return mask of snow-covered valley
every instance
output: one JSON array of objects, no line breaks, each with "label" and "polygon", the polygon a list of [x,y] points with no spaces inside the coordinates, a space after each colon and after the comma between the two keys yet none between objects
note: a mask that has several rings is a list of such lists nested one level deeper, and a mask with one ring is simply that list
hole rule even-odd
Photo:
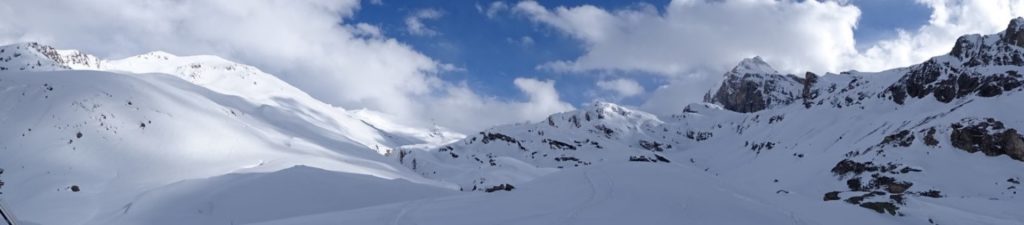
[{"label": "snow-covered valley", "polygon": [[214,56],[176,56],[162,51],[111,60],[34,43],[0,46],[0,168],[4,168],[2,203],[22,224],[682,224],[1024,224],[1024,193],[1018,193],[1024,174],[1024,113],[1024,18],[1016,18],[1002,33],[962,36],[949,53],[909,67],[876,72],[845,72],[838,74],[781,74],[759,57],[742,60],[717,87],[709,88],[704,103],[693,103],[671,115],[660,116],[603,101],[572,111],[554,114],[543,120],[504,125],[465,135],[439,127],[418,127],[391,122],[381,113],[363,109],[349,110],[327,104],[261,70]]}]

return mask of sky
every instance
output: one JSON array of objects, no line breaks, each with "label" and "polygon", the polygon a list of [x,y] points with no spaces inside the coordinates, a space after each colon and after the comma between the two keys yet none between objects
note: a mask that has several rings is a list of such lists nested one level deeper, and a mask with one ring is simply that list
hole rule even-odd
[{"label": "sky", "polygon": [[500,1],[480,0],[209,0],[6,0],[0,3],[0,44],[31,41],[90,52],[101,57],[118,58],[158,50],[181,55],[210,54],[253,65],[275,75],[319,99],[345,109],[369,109],[383,112],[398,122],[422,126],[438,125],[469,133],[499,124],[541,120],[549,114],[583,107],[595,101],[613,102],[661,115],[679,113],[686,104],[701,101],[702,95],[719,84],[722,74],[744,58],[760,56],[777,69],[786,73],[860,71],[875,71],[911,65],[948,52],[959,35],[1000,32],[1012,18],[1024,15],[1024,0],[659,0],[637,1],[605,0]]}]

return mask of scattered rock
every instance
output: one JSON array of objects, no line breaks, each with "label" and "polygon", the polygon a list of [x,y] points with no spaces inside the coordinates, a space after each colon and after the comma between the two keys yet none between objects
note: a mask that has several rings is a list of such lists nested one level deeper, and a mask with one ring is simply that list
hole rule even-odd
[{"label": "scattered rock", "polygon": [[1008,129],[999,121],[992,118],[987,118],[983,120],[973,119],[967,118],[958,123],[951,124],[953,130],[950,139],[954,147],[972,153],[981,152],[989,156],[1007,155],[1016,160],[1024,161],[1024,138],[1014,129]]},{"label": "scattered rock", "polygon": [[838,200],[840,199],[839,194],[841,192],[837,191],[831,191],[833,192],[829,192],[824,195],[824,201],[829,201]]},{"label": "scattered rock", "polygon": [[868,202],[859,204],[862,207],[866,208],[871,209],[879,213],[888,213],[891,215],[896,215],[899,208],[899,207],[892,203],[888,202]]},{"label": "scattered rock", "polygon": [[934,136],[935,132],[936,134],[936,128],[932,127],[928,129],[926,134],[924,138],[924,143],[928,146],[937,146],[939,142],[938,141]]},{"label": "scattered rock", "polygon": [[514,189],[514,186],[510,184],[502,184],[498,185],[486,188],[485,191],[486,192],[491,193],[489,192],[502,191],[510,191]]},{"label": "scattered rock", "polygon": [[898,133],[886,136],[881,143],[881,145],[887,145],[903,147],[907,147],[911,146],[915,138],[911,131],[907,130],[903,130]]},{"label": "scattered rock", "polygon": [[930,197],[935,198],[942,198],[941,192],[937,190],[930,190],[928,191],[916,193],[920,196]]}]

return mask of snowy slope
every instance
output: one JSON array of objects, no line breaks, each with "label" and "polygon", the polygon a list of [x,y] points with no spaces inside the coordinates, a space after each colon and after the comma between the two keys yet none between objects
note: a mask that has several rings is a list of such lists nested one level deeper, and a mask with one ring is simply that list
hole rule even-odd
[{"label": "snowy slope", "polygon": [[[143,208],[122,214],[122,209],[138,200],[146,203],[139,195],[158,196],[177,190],[163,186],[191,179],[202,179],[234,173],[267,173],[301,164],[333,172],[309,173],[307,179],[316,180],[342,178],[366,183],[368,179],[345,174],[360,174],[380,180],[368,183],[371,192],[350,192],[365,198],[381,194],[374,201],[354,202],[346,207],[366,206],[388,201],[405,200],[441,194],[436,189],[451,185],[425,179],[376,152],[404,145],[431,145],[442,138],[426,139],[428,132],[392,123],[382,130],[372,124],[388,122],[381,120],[366,121],[345,110],[322,103],[270,75],[251,67],[208,56],[180,57],[160,53],[160,59],[144,59],[155,53],[121,60],[91,60],[88,67],[81,67],[63,53],[86,59],[96,58],[76,52],[30,43],[1,47],[11,59],[2,66],[14,68],[24,61],[40,62],[23,70],[0,71],[0,123],[5,125],[0,132],[0,164],[5,170],[4,204],[23,221],[42,224],[107,224],[111,221],[136,225],[140,215],[154,215]],[[162,206],[180,209],[233,204],[227,200]],[[299,208],[292,215],[342,208]],[[250,212],[234,211],[216,219],[244,217]],[[283,192],[283,197],[325,194],[330,192],[303,193]],[[384,182],[391,179],[405,179],[414,183]],[[273,190],[258,187],[250,191],[265,193]],[[218,223],[223,220],[195,220],[199,223]],[[424,189],[418,193],[400,189]],[[398,130],[403,133],[389,133],[386,129]]]},{"label": "snowy slope", "polygon": [[391,122],[374,112],[367,110],[347,111],[342,108],[324,103],[272,75],[251,66],[237,63],[215,56],[204,55],[190,56],[176,56],[167,52],[157,51],[115,60],[103,60],[76,50],[58,50],[52,47],[35,43],[24,43],[0,47],[10,62],[0,61],[0,66],[28,71],[81,70],[98,70],[132,74],[157,73],[174,75],[189,82],[221,94],[236,96],[250,102],[280,111],[281,115],[292,118],[278,120],[280,127],[292,127],[313,126],[304,133],[337,133],[338,136],[382,152],[399,146],[424,144],[437,145],[450,142],[464,136],[440,127],[427,129],[407,126]]},{"label": "snowy slope", "polygon": [[243,224],[333,211],[354,209],[363,207],[453,194],[452,190],[420,185],[401,180],[387,180],[370,176],[333,172],[305,166],[298,166],[270,173],[254,173],[232,174],[215,177],[185,181],[166,186],[143,194],[122,208],[116,209],[115,215],[109,221],[99,220],[102,224]]},{"label": "snowy slope", "polygon": [[[819,199],[754,194],[726,185],[719,179],[694,168],[683,165],[630,163],[619,162],[593,166],[585,169],[575,168],[566,170],[524,185],[519,191],[484,194],[480,193],[431,199],[295,218],[258,224],[262,225],[307,224],[422,224],[427,225],[532,224],[704,224],[885,224],[890,219],[878,214],[857,210],[845,205],[828,205],[821,207],[810,207]],[[777,203],[783,201],[798,207],[779,208]],[[859,218],[854,220],[840,218]]]},{"label": "snowy slope", "polygon": [[[170,76],[156,74],[127,76],[105,72],[68,71],[64,72],[25,72],[0,74],[0,116],[5,128],[0,136],[0,149],[4,156],[0,161],[5,168],[5,199],[19,218],[44,224],[75,224],[103,214],[105,210],[121,207],[141,192],[181,180],[210,177],[235,172],[267,172],[298,165],[307,165],[339,172],[369,175],[387,179],[401,178],[423,183],[435,183],[422,179],[359,143],[342,138],[328,138],[301,133],[303,127],[278,127],[282,112],[278,109],[251,103],[237,97],[219,94]],[[60,217],[47,216],[54,213],[62,213]],[[76,185],[80,192],[71,191]]]}]

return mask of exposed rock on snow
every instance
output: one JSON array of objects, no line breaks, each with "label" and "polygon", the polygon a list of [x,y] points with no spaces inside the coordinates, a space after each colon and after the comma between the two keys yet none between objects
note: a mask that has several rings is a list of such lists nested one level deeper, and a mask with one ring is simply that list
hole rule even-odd
[{"label": "exposed rock on snow", "polygon": [[1014,159],[1024,161],[1024,136],[1018,134],[1016,129],[1005,127],[1003,123],[992,118],[984,119],[965,119],[960,123],[955,123],[950,126],[953,130],[950,137],[952,145],[957,148],[972,153],[981,152],[989,156],[1007,155]]},{"label": "exposed rock on snow", "polygon": [[805,80],[792,75],[782,75],[765,62],[759,57],[745,59],[725,75],[725,80],[713,95],[709,92],[705,98],[705,102],[717,103],[730,110],[745,113],[761,111],[768,108],[790,104],[804,96],[807,91],[802,91],[801,87],[805,86]]}]

